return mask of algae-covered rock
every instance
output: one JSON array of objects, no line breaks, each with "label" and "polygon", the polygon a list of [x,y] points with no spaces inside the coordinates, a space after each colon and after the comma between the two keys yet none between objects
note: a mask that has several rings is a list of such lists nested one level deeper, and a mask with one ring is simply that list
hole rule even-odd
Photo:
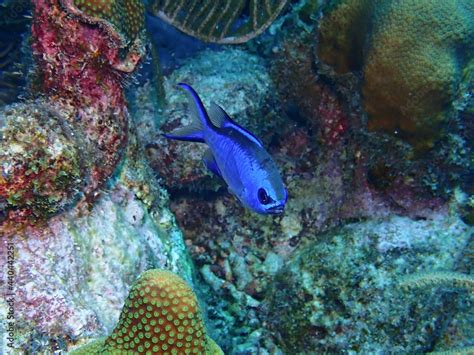
[{"label": "algae-covered rock", "polygon": [[391,217],[384,221],[370,221],[351,224],[320,237],[308,243],[292,256],[288,263],[277,275],[269,292],[269,323],[281,340],[280,344],[286,352],[293,353],[354,351],[359,353],[384,352],[423,352],[431,349],[443,317],[457,310],[469,318],[466,307],[462,302],[462,292],[459,298],[454,298],[453,309],[446,308],[443,292],[429,286],[415,291],[403,288],[399,280],[401,276],[426,271],[430,272],[452,270],[458,266],[472,234],[472,229],[457,218],[436,213],[431,219],[417,221],[402,217]]},{"label": "algae-covered rock", "polygon": [[18,215],[21,209],[36,217],[48,217],[63,209],[76,198],[81,187],[85,185],[87,153],[84,148],[86,142],[79,132],[74,132],[74,128],[62,116],[60,109],[40,100],[34,102],[10,105],[0,112],[0,211],[14,215]]}]

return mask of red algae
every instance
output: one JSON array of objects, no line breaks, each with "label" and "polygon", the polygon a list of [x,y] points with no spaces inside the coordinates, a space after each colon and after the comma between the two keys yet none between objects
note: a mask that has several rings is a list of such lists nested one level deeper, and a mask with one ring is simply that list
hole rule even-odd
[{"label": "red algae", "polygon": [[111,174],[120,157],[119,153],[125,144],[127,124],[127,111],[122,86],[122,74],[112,67],[121,62],[118,38],[113,39],[99,27],[91,27],[70,16],[61,9],[59,2],[40,0],[35,2],[35,13],[32,31],[34,40],[33,47],[42,75],[43,90],[54,100],[62,100],[74,107],[78,126],[85,132],[86,140],[94,145],[101,154],[100,164],[92,168],[89,191],[97,188],[103,180]]},{"label": "red algae", "polygon": [[[82,13],[71,1],[47,0],[35,0],[33,4],[32,47],[39,74],[38,87],[42,94],[42,99],[13,106],[5,115],[7,124],[3,134],[5,147],[0,157],[2,176],[0,183],[0,200],[6,209],[6,216],[0,225],[0,230],[5,231],[34,217],[32,223],[48,217],[70,205],[83,193],[88,201],[113,173],[122,156],[127,137],[128,115],[123,87],[123,82],[126,75],[134,70],[144,54],[143,29],[143,13],[136,15],[133,25],[135,37],[126,37],[106,20]],[[41,190],[32,185],[35,181],[41,181]],[[23,132],[21,138],[14,138],[18,132]],[[41,134],[36,130],[27,127],[40,128]]]}]

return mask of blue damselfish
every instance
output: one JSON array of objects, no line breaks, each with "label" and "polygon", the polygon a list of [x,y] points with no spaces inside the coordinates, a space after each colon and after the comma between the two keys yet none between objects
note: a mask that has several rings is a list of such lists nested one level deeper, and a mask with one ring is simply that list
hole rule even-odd
[{"label": "blue damselfish", "polygon": [[192,124],[186,127],[180,128],[164,136],[171,139],[204,143],[209,147],[203,158],[204,162],[208,169],[220,177],[227,183],[229,191],[235,195],[244,206],[260,214],[277,214],[283,212],[288,195],[276,165],[271,157],[264,148],[262,142],[252,134],[233,121],[221,107],[213,102],[208,113],[198,95],[190,85],[183,83],[177,85],[186,90],[189,97],[189,104],[192,117]]}]

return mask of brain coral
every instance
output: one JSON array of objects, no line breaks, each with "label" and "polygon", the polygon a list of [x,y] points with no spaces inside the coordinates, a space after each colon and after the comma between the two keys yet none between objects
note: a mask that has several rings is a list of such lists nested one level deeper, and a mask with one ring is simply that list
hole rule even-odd
[{"label": "brain coral", "polygon": [[336,2],[322,22],[320,32],[318,53],[321,60],[335,66],[336,71],[341,72],[363,68],[364,74],[363,92],[365,109],[369,116],[369,129],[392,133],[396,131],[405,139],[419,148],[429,147],[440,134],[442,125],[447,119],[461,80],[463,71],[472,56],[474,45],[474,3],[469,0],[449,0],[445,1],[425,0],[378,0],[372,3],[364,1],[345,0]]},{"label": "brain coral", "polygon": [[110,336],[105,339],[99,339],[78,349],[74,354],[113,353],[127,352],[155,354],[224,354],[213,340],[208,337],[201,317],[197,300],[191,288],[178,276],[172,272],[161,270],[150,270],[143,273],[132,288],[123,308],[119,322]]},{"label": "brain coral", "polygon": [[337,73],[345,73],[352,70],[359,70],[362,66],[364,42],[370,20],[370,16],[365,15],[372,12],[372,2],[369,0],[345,0],[331,2],[320,25],[319,34],[318,57],[324,62],[332,65]]}]

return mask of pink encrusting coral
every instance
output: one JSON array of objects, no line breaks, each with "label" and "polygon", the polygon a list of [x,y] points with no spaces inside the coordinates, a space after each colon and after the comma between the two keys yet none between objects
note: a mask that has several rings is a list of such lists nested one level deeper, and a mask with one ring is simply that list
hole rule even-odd
[{"label": "pink encrusting coral", "polygon": [[329,85],[318,79],[313,67],[312,47],[308,43],[312,37],[306,36],[302,41],[294,38],[289,38],[284,41],[281,49],[275,56],[272,70],[278,91],[278,96],[284,105],[297,108],[298,113],[308,124],[316,134],[314,138],[319,142],[332,147],[343,143],[350,127],[351,117],[343,101]]},{"label": "pink encrusting coral", "polygon": [[322,88],[320,95],[320,100],[316,110],[317,114],[317,118],[322,127],[321,136],[322,141],[326,144],[334,145],[343,138],[348,129],[349,121],[348,115],[344,111],[341,104],[334,95],[328,89]]},{"label": "pink encrusting coral", "polygon": [[[5,233],[33,219],[33,224],[56,213],[72,203],[83,193],[89,201],[107,178],[111,176],[120,160],[126,140],[128,114],[123,86],[125,76],[134,70],[144,54],[144,8],[139,0],[106,1],[113,9],[113,23],[105,12],[82,11],[72,0],[33,0],[32,46],[37,65],[38,80],[36,84],[42,98],[17,104],[0,113],[0,121],[4,121],[1,134],[0,165],[0,213],[4,217],[0,224],[0,230]],[[116,17],[117,8],[126,9]]]}]

